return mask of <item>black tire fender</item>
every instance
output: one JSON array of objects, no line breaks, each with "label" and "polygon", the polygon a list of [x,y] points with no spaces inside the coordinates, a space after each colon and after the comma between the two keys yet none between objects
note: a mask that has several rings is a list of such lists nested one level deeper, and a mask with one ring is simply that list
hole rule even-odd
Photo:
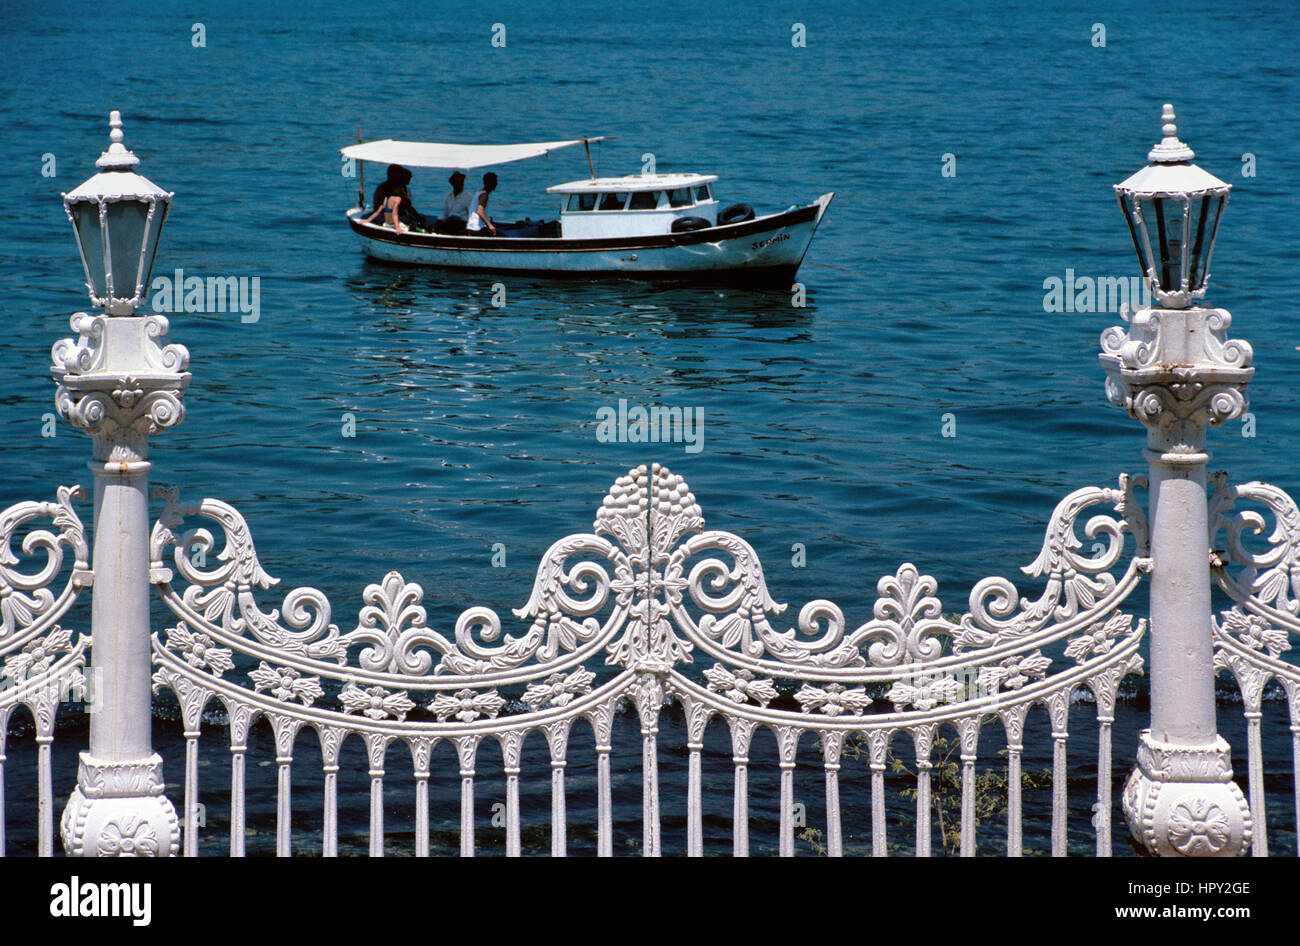
[{"label": "black tire fender", "polygon": [[707,219],[696,216],[684,216],[674,220],[671,227],[672,233],[680,233],[696,231],[711,227],[712,225]]},{"label": "black tire fender", "polygon": [[717,216],[718,225],[725,225],[752,220],[755,216],[755,211],[750,205],[743,203],[738,203],[729,206]]}]

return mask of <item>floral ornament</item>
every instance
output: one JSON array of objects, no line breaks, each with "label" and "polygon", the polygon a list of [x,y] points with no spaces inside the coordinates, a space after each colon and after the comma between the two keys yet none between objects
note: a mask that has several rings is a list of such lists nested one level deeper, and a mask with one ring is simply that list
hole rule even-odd
[{"label": "floral ornament", "polygon": [[394,716],[398,721],[402,721],[415,706],[404,691],[392,693],[379,686],[374,686],[364,690],[350,683],[339,694],[338,699],[344,706],[346,713],[360,712],[371,719],[380,720]]},{"label": "floral ornament", "polygon": [[10,656],[4,663],[4,673],[9,679],[16,682],[43,674],[48,671],[59,656],[71,650],[71,632],[55,624],[49,632],[28,643],[21,652]]},{"label": "floral ornament", "polygon": [[158,854],[159,846],[157,835],[147,820],[133,816],[126,816],[120,825],[117,819],[111,820],[102,831],[99,838],[99,849],[102,854],[124,857],[154,856]]},{"label": "floral ornament", "polygon": [[494,689],[483,694],[471,689],[464,689],[453,695],[441,694],[431,701],[428,708],[435,714],[439,722],[445,721],[450,715],[463,722],[468,723],[484,715],[495,719],[507,703]]},{"label": "floral ornament", "polygon": [[845,713],[852,715],[860,715],[873,702],[864,689],[860,687],[849,689],[838,683],[832,683],[821,689],[806,683],[794,696],[801,706],[801,711],[805,713],[820,712],[828,716],[835,717]]},{"label": "floral ornament", "polygon": [[964,691],[960,681],[950,676],[937,675],[931,676],[923,675],[912,679],[913,683],[899,679],[885,696],[900,710],[910,705],[917,710],[925,711],[944,703],[956,702]]},{"label": "floral ornament", "polygon": [[1179,802],[1172,810],[1169,825],[1169,839],[1174,848],[1183,854],[1191,856],[1202,856],[1215,854],[1223,848],[1231,837],[1231,827],[1228,817],[1218,805],[1204,799],[1196,797]]},{"label": "floral ornament", "polygon": [[735,703],[743,703],[752,700],[763,708],[778,695],[771,679],[756,679],[751,671],[743,669],[732,672],[718,663],[704,671],[704,676],[709,682],[709,690],[722,694]]},{"label": "floral ornament", "polygon": [[575,697],[589,693],[595,677],[594,673],[581,667],[566,676],[563,672],[552,673],[544,683],[533,683],[528,686],[523,696],[523,701],[535,711],[549,703],[559,707],[567,706]]},{"label": "floral ornament", "polygon": [[994,666],[983,667],[978,676],[978,684],[982,693],[991,694],[1004,687],[1009,690],[1019,690],[1032,680],[1043,678],[1052,661],[1039,651],[1034,651],[1028,654],[1010,656]]},{"label": "floral ornament", "polygon": [[233,668],[232,650],[215,646],[210,636],[201,632],[192,632],[183,625],[179,624],[168,632],[166,647],[182,656],[190,666],[202,670],[207,670],[219,677],[226,671]]},{"label": "floral ornament", "polygon": [[1242,644],[1253,650],[1266,650],[1270,656],[1275,658],[1285,651],[1290,649],[1289,637],[1286,631],[1271,627],[1267,620],[1257,615],[1244,613],[1236,606],[1222,613],[1222,629],[1224,633],[1235,634]]},{"label": "floral ornament", "polygon": [[1131,634],[1133,615],[1121,612],[1116,612],[1103,622],[1099,620],[1087,626],[1081,635],[1072,639],[1064,650],[1064,656],[1081,664],[1093,656],[1101,656],[1110,652],[1117,638]]},{"label": "floral ornament", "polygon": [[300,699],[304,706],[311,706],[317,698],[323,697],[324,693],[318,677],[303,677],[296,669],[289,667],[272,667],[262,660],[258,669],[249,673],[249,677],[254,682],[257,693],[268,689],[273,697],[283,702],[291,702],[295,699]]},{"label": "floral ornament", "polygon": [[144,391],[137,380],[133,378],[125,378],[112,392],[113,399],[124,409],[129,409],[144,397]]}]

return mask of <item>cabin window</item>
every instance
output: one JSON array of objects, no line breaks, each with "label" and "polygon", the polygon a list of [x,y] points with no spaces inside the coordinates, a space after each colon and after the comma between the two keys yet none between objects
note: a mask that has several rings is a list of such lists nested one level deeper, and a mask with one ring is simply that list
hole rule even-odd
[{"label": "cabin window", "polygon": [[659,198],[659,191],[648,191],[646,192],[634,192],[631,197],[628,210],[652,210],[658,208]]},{"label": "cabin window", "polygon": [[573,211],[591,211],[595,209],[597,195],[593,193],[578,193],[570,196],[568,206],[568,210]]},{"label": "cabin window", "polygon": [[695,202],[691,199],[690,188],[681,188],[668,191],[669,203],[671,207],[680,207],[689,206]]},{"label": "cabin window", "polygon": [[598,208],[603,211],[610,210],[622,210],[627,200],[628,194],[625,192],[610,192],[603,195]]},{"label": "cabin window", "polygon": [[696,190],[697,201],[702,202],[706,201],[710,199],[709,189],[707,185],[700,185]]}]

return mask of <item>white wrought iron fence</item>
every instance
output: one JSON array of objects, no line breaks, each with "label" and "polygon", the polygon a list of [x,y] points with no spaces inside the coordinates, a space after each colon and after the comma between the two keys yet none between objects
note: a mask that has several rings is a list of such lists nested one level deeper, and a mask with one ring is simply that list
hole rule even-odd
[{"label": "white wrought iron fence", "polygon": [[492,610],[470,607],[448,635],[427,626],[422,589],[393,571],[365,590],[356,626],[342,632],[324,595],[311,587],[292,590],[270,611],[256,597],[276,583],[261,567],[247,523],[233,507],[211,499],[188,503],[169,489],[152,540],[152,581],[178,623],[154,637],[155,690],[171,690],[181,706],[186,738],[184,853],[197,852],[200,740],[204,710],[216,700],[230,724],[231,854],[245,854],[245,757],[251,723],[267,719],[277,744],[277,853],[291,853],[294,738],[307,726],[319,739],[324,784],[323,854],[338,854],[337,780],[341,745],[355,735],[365,744],[371,780],[370,853],[383,854],[385,756],[398,740],[409,749],[415,783],[415,851],[429,853],[429,759],[440,741],[454,745],[460,780],[460,852],[474,854],[476,759],[485,740],[499,743],[504,764],[506,854],[520,854],[519,764],[525,738],[544,739],[551,765],[551,853],[566,854],[566,761],[573,724],[585,718],[596,734],[598,854],[612,853],[611,742],[618,705],[627,700],[637,711],[641,743],[642,851],[649,856],[662,851],[658,732],[663,713],[679,713],[687,731],[686,853],[702,854],[702,755],[704,730],[714,718],[726,721],[733,745],[733,853],[748,854],[750,748],[758,728],[775,735],[780,769],[780,854],[795,853],[795,759],[801,740],[815,740],[823,756],[827,854],[843,853],[840,776],[845,737],[863,740],[870,760],[872,852],[887,853],[885,771],[894,741],[909,744],[915,759],[915,851],[931,854],[931,781],[937,737],[949,726],[961,743],[961,854],[975,854],[975,791],[980,735],[994,730],[1006,753],[1007,854],[1022,850],[1021,762],[1025,719],[1034,705],[1047,709],[1052,742],[1051,852],[1066,854],[1068,723],[1071,700],[1082,689],[1094,697],[1098,730],[1096,852],[1111,854],[1111,727],[1119,682],[1142,668],[1138,648],[1146,624],[1120,609],[1147,571],[1145,520],[1131,493],[1141,480],[1122,476],[1117,487],[1077,489],[1056,506],[1039,555],[1024,571],[1045,584],[1037,596],[1022,597],[1012,581],[994,576],[975,585],[966,612],[946,617],[933,579],[907,564],[880,580],[874,618],[853,630],[835,604],[815,599],[800,609],[796,629],[774,626],[785,607],[770,597],[757,554],[739,535],[706,529],[700,509],[684,480],[657,464],[618,478],[597,513],[592,532],[564,537],[546,552],[514,635]]}]

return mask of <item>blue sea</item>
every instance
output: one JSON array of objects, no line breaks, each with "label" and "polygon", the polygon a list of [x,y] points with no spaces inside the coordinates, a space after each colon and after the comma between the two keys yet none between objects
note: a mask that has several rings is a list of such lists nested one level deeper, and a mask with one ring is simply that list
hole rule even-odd
[{"label": "blue sea", "polygon": [[[1144,164],[1167,101],[1200,165],[1235,185],[1213,262],[1210,301],[1234,312],[1233,333],[1255,346],[1254,437],[1237,422],[1213,434],[1214,467],[1298,489],[1300,339],[1292,312],[1300,234],[1299,38],[1286,3],[838,3],[821,7],[775,3],[364,4],[327,0],[306,8],[246,2],[48,3],[8,7],[0,24],[4,49],[0,269],[8,310],[0,409],[9,448],[0,504],[53,497],[56,484],[88,481],[89,439],[61,420],[55,437],[40,436],[53,399],[48,350],[89,301],[60,195],[88,177],[107,142],[107,112],[118,108],[144,174],[176,195],[154,273],[258,278],[258,321],[232,313],[175,313],[170,337],[192,353],[186,421],[153,441],[154,482],[232,502],[249,520],[263,566],[286,586],[315,585],[330,594],[341,627],[356,610],[363,587],[393,568],[426,587],[430,624],[446,631],[465,607],[484,604],[504,614],[527,600],[537,560],[555,538],[588,529],[607,487],[631,466],[658,461],[687,478],[710,526],[742,534],[762,556],[770,592],[794,614],[807,599],[833,598],[855,624],[870,619],[877,578],[907,560],[937,577],[946,612],[964,610],[969,586],[988,574],[1014,576],[1037,555],[1054,503],[1072,489],[1144,470],[1142,428],[1105,402],[1097,339],[1116,314],[1045,312],[1045,279],[1136,275],[1136,260],[1111,187]],[[717,173],[719,199],[771,211],[837,192],[800,272],[808,305],[779,290],[505,278],[506,305],[493,306],[493,277],[381,266],[365,260],[341,216],[357,193],[337,150],[363,137],[505,143],[611,134],[593,153],[602,174],[637,173],[651,154],[657,170]],[[600,442],[596,412],[620,401],[702,411],[703,448]],[[502,168],[493,209],[502,218],[555,215],[546,186],[587,175],[581,148]],[[31,838],[32,787],[12,747],[6,791],[11,847]],[[1272,787],[1285,826],[1290,759],[1281,709],[1266,713]],[[1072,755],[1072,817],[1087,822],[1093,767],[1085,731]],[[1127,772],[1145,707],[1130,703],[1116,728],[1116,773]],[[343,832],[365,843],[365,772],[344,795]],[[728,753],[719,747],[718,819],[705,835],[722,839],[730,806]],[[440,173],[416,172],[416,206],[435,210],[446,185]],[[159,721],[170,781],[183,774],[176,725]],[[639,797],[629,788],[618,812],[624,834],[639,840]],[[1239,705],[1223,704],[1223,731],[1243,750]],[[216,729],[206,786],[227,781]],[[434,817],[454,826],[454,774]],[[534,780],[545,848],[546,773]],[[392,789],[393,823],[408,818],[409,798]],[[775,849],[775,832],[755,829],[755,853]],[[275,769],[250,766],[250,781],[271,788]],[[55,741],[59,752],[75,752],[85,727]],[[72,767],[55,768],[56,793],[71,790]],[[214,831],[202,850],[219,854],[225,841]],[[258,830],[273,837],[273,805]]]}]

